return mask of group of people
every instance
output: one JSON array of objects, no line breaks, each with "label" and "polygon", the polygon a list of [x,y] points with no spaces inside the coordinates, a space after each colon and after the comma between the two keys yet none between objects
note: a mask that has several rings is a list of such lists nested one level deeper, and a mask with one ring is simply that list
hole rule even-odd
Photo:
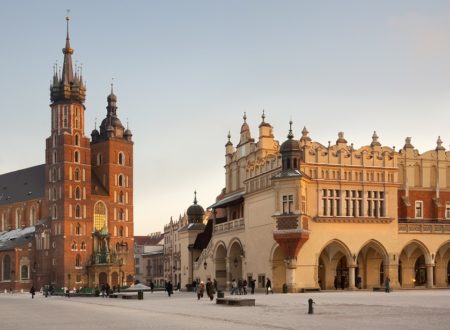
[{"label": "group of people", "polygon": [[203,281],[200,281],[200,283],[195,285],[197,297],[199,301],[203,297],[205,289],[206,289],[206,293],[207,295],[210,299],[212,301],[217,290],[217,282],[214,278],[214,282],[213,283],[209,277],[207,280],[206,286]]}]

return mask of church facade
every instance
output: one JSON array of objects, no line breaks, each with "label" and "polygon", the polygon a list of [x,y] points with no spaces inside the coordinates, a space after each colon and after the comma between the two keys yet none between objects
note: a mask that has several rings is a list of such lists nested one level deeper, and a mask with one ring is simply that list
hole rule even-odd
[{"label": "church facade", "polygon": [[239,142],[235,148],[229,136],[225,149],[225,191],[211,207],[213,218],[209,241],[195,251],[192,276],[185,278],[187,283],[194,279],[215,278],[222,289],[228,287],[233,279],[254,280],[257,288],[263,288],[269,277],[275,291],[297,292],[307,289],[364,288],[369,289],[383,286],[387,276],[393,288],[448,287],[450,278],[450,153],[446,151],[439,137],[435,149],[419,154],[408,137],[400,150],[381,145],[379,138],[374,131],[370,144],[357,148],[347,142],[343,132],[339,133],[335,144],[324,145],[311,139],[305,127],[298,138],[294,137],[292,123],[286,140],[280,145],[274,138],[272,127],[262,115],[257,142],[251,135],[245,115]]},{"label": "church facade", "polygon": [[133,240],[133,144],[131,131],[123,126],[117,114],[117,98],[112,89],[107,98],[107,112],[98,130],[94,129],[90,137],[85,134],[85,107],[86,87],[81,73],[72,63],[73,50],[70,45],[69,32],[69,18],[67,18],[67,32],[66,43],[63,49],[64,59],[61,72],[55,66],[50,92],[50,103],[51,132],[45,143],[45,164],[18,171],[0,175],[0,215],[1,219],[0,246],[0,289],[26,289],[33,284],[37,288],[51,284],[56,287],[76,288],[83,287],[93,287],[108,283],[111,287],[133,282],[134,271]]}]

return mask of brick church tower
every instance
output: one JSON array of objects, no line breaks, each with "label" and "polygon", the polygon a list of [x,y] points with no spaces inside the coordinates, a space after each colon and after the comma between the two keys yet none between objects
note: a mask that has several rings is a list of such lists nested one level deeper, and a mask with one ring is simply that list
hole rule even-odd
[{"label": "brick church tower", "polygon": [[73,50],[70,46],[69,31],[69,18],[67,17],[67,31],[66,44],[63,50],[64,58],[62,73],[55,69],[51,88],[51,135],[46,141],[45,201],[48,210],[50,239],[48,282],[60,287],[91,287],[107,283],[112,286],[132,282],[134,270],[133,245],[133,146],[131,130],[125,130],[117,116],[116,97],[112,92],[108,97],[107,115],[100,128],[100,133],[96,129],[92,133],[92,143],[85,133],[85,105],[86,87],[80,72],[73,68],[72,59]]}]

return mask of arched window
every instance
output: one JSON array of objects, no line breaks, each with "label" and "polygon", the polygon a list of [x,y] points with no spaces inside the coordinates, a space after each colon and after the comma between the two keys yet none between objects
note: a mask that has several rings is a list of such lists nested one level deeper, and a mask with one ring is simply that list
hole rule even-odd
[{"label": "arched window", "polygon": [[124,231],[123,226],[120,226],[119,231],[119,236],[122,237],[124,236]]},{"label": "arched window", "polygon": [[123,221],[124,219],[124,213],[123,209],[120,209],[119,212],[119,220]]},{"label": "arched window", "polygon": [[78,130],[79,126],[79,121],[80,113],[80,109],[77,107],[75,110],[75,128],[77,128]]},{"label": "arched window", "polygon": [[63,127],[66,128],[68,127],[68,115],[69,117],[68,108],[67,106],[64,106],[63,119]]},{"label": "arched window", "polygon": [[74,162],[79,163],[80,161],[80,157],[79,152],[78,150],[74,152]]},{"label": "arched window", "polygon": [[85,251],[86,249],[86,244],[84,241],[81,243],[81,247],[80,250]]},{"label": "arched window", "polygon": [[57,163],[57,151],[55,150],[54,149],[53,154],[52,163],[55,164]]},{"label": "arched window", "polygon": [[57,218],[57,205],[55,205],[57,204],[53,205],[52,210],[52,218],[55,219]]},{"label": "arched window", "polygon": [[51,172],[51,182],[56,182],[57,180],[57,172],[56,168],[53,168]]},{"label": "arched window", "polygon": [[76,187],[75,192],[75,198],[76,200],[80,200],[81,198],[81,191],[80,187]]},{"label": "arched window", "polygon": [[102,165],[103,161],[103,158],[101,153],[98,153],[96,159],[97,166],[98,166]]},{"label": "arched window", "polygon": [[7,281],[11,280],[11,259],[9,255],[5,255],[3,259],[3,265],[2,270],[3,268],[2,279],[3,281]]},{"label": "arched window", "polygon": [[55,147],[57,142],[57,138],[56,134],[54,135],[53,136],[53,147]]},{"label": "arched window", "polygon": [[75,266],[77,267],[81,267],[81,258],[80,254],[77,254],[76,258],[76,262]]},{"label": "arched window", "polygon": [[103,227],[107,227],[107,212],[106,205],[102,202],[100,201],[95,204],[94,211],[94,229],[100,231]]},{"label": "arched window", "polygon": [[74,144],[77,146],[81,145],[80,144],[80,138],[78,134],[75,134],[74,137]]},{"label": "arched window", "polygon": [[119,203],[123,203],[124,201],[124,195],[122,191],[120,191],[119,194]]},{"label": "arched window", "polygon": [[77,244],[74,240],[71,246],[71,250],[73,251],[76,251],[77,249]]},{"label": "arched window", "polygon": [[75,232],[77,236],[81,235],[81,226],[78,222],[77,224],[76,227],[76,232]]},{"label": "arched window", "polygon": [[27,265],[22,265],[21,268],[21,280],[28,280],[29,278],[29,269]]},{"label": "arched window", "polygon": [[74,177],[75,181],[80,181],[80,171],[77,167],[74,172]]},{"label": "arched window", "polygon": [[124,178],[122,174],[121,173],[118,177],[118,185],[120,186],[124,186]]},{"label": "arched window", "polygon": [[78,206],[75,206],[75,218],[79,219],[80,217],[81,219],[81,209],[80,205],[76,205]]},{"label": "arched window", "polygon": [[124,165],[125,163],[125,157],[123,153],[124,152],[119,152],[118,157],[118,164],[120,165]]}]

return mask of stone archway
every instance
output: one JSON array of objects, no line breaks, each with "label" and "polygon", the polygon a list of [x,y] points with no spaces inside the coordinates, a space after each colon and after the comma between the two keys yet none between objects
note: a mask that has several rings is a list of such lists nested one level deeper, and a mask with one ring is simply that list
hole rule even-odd
[{"label": "stone archway", "polygon": [[281,292],[283,287],[283,284],[287,284],[286,277],[286,269],[284,253],[281,247],[279,245],[275,250],[273,254],[272,261],[272,286],[274,290]]},{"label": "stone archway", "polygon": [[437,287],[445,287],[450,286],[450,242],[446,242],[438,249],[436,254],[435,261],[435,282]]},{"label": "stone archway", "polygon": [[230,283],[234,278],[237,281],[244,278],[242,273],[243,269],[242,261],[243,251],[242,246],[239,241],[234,241],[231,245],[229,249],[228,257],[229,265],[229,279]]},{"label": "stone archway", "polygon": [[399,274],[402,280],[400,285],[404,288],[411,288],[423,286],[432,287],[433,285],[433,269],[434,264],[431,260],[430,254],[424,245],[418,241],[410,241],[402,250],[400,256],[401,268],[399,268]]},{"label": "stone archway", "polygon": [[[371,240],[363,245],[363,246],[360,250],[356,259],[356,285],[361,280],[360,287],[363,288],[370,288],[383,286],[384,280],[388,273],[388,255],[385,248],[378,242],[374,240]],[[391,280],[392,282],[393,278],[398,276],[395,274],[390,274]]]},{"label": "stone archway", "polygon": [[341,288],[341,283],[344,283],[344,287],[347,287],[349,282],[349,275],[348,266],[351,265],[351,259],[349,250],[345,244],[337,240],[333,240],[326,245],[322,250],[319,256],[318,265],[318,280],[322,289],[335,289],[335,283],[337,288]]},{"label": "stone archway", "polygon": [[215,277],[219,289],[226,289],[227,287],[226,264],[227,252],[225,246],[221,244],[217,246],[214,256],[215,268]]}]

